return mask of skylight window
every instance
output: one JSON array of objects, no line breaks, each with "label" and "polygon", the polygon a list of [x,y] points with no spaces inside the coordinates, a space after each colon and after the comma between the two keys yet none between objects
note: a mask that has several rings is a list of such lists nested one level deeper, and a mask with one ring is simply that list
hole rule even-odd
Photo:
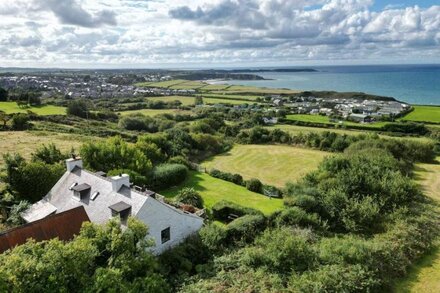
[{"label": "skylight window", "polygon": [[91,199],[91,200],[95,200],[96,198],[100,193],[97,191],[96,191],[92,194]]},{"label": "skylight window", "polygon": [[78,185],[77,181],[76,183],[75,181],[69,188],[69,190],[72,190],[74,187]]}]

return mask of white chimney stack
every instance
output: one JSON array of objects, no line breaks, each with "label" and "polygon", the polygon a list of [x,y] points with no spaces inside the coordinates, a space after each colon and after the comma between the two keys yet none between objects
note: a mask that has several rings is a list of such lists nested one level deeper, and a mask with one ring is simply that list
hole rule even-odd
[{"label": "white chimney stack", "polygon": [[130,188],[130,184],[129,175],[127,174],[122,174],[120,175],[111,177],[112,183],[112,189],[114,192],[118,192],[121,188],[121,187],[125,185],[126,187]]},{"label": "white chimney stack", "polygon": [[72,172],[72,170],[76,167],[83,168],[83,162],[81,158],[79,157],[75,157],[77,158],[71,158],[66,160],[66,167],[68,172]]}]

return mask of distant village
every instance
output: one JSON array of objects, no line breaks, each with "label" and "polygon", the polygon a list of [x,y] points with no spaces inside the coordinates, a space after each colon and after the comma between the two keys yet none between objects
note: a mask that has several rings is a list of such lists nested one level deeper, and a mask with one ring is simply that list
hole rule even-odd
[{"label": "distant village", "polygon": [[[192,96],[199,93],[194,89],[179,89],[138,87],[133,84],[137,82],[157,82],[170,80],[174,78],[165,72],[156,72],[139,74],[95,73],[89,74],[70,72],[63,74],[6,74],[0,75],[0,87],[11,89],[36,90],[42,92],[42,98],[58,97],[68,99],[86,98],[90,99],[111,98],[123,98],[137,96],[170,96],[174,95],[185,96]],[[408,104],[393,100],[386,100],[338,98],[330,98],[309,96],[275,95],[263,96],[256,101],[271,105],[265,110],[278,112],[282,110],[288,114],[305,114],[329,116],[331,121],[335,122],[343,120],[348,120],[361,123],[370,123],[375,121],[398,117],[408,112],[412,107]],[[231,106],[238,108],[247,107],[256,111],[262,111],[261,107],[249,100],[248,105]],[[276,118],[266,118],[268,124],[278,123]],[[226,105],[213,105],[220,108]]]}]

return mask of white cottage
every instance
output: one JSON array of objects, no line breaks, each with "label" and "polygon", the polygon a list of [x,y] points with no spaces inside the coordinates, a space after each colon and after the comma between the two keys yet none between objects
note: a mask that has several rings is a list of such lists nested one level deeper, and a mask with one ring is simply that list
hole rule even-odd
[{"label": "white cottage", "polygon": [[79,206],[83,206],[91,222],[99,224],[103,224],[114,217],[120,217],[122,225],[125,225],[129,216],[135,217],[149,226],[149,233],[155,243],[155,247],[152,249],[155,254],[159,254],[171,247],[179,243],[192,234],[196,233],[203,226],[203,219],[195,214],[188,213],[167,204],[160,200],[158,195],[151,191],[141,192],[130,188],[129,176],[125,174],[108,178],[102,172],[94,173],[83,169],[83,164],[80,158],[66,160],[67,171],[43,199],[33,205],[21,215],[26,222],[33,222],[51,215],[67,211]]}]

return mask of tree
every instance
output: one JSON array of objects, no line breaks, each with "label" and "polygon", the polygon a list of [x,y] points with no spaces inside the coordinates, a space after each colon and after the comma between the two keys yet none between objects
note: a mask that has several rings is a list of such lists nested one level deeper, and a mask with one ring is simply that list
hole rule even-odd
[{"label": "tree", "polygon": [[94,170],[107,172],[111,170],[120,169],[128,169],[136,172],[144,176],[148,175],[152,168],[151,160],[138,148],[135,145],[129,144],[120,137],[115,137],[99,142],[88,142],[81,147],[80,152],[86,166]]},{"label": "tree", "polygon": [[253,178],[247,181],[246,182],[246,188],[251,191],[259,193],[263,192],[262,191],[263,185],[260,180]]},{"label": "tree", "polygon": [[203,99],[201,96],[196,96],[194,100],[195,102],[193,103],[197,106],[198,105],[202,105],[204,104]]},{"label": "tree", "polygon": [[12,190],[16,192],[20,198],[31,202],[35,202],[39,200],[48,193],[53,186],[59,179],[65,171],[63,164],[47,164],[40,161],[28,163],[19,155],[11,155],[7,154],[4,157],[7,172],[6,181]]},{"label": "tree", "polygon": [[178,202],[191,205],[198,208],[203,208],[203,199],[201,196],[195,189],[191,188],[182,188],[177,194],[175,200]]},{"label": "tree", "polygon": [[29,116],[26,114],[21,113],[17,113],[12,116],[12,124],[11,122],[12,129],[17,130],[25,130],[29,128],[30,124],[29,122],[30,120]]},{"label": "tree", "polygon": [[23,245],[17,247],[11,251],[0,255],[0,290],[7,292],[156,292],[170,292],[167,284],[158,271],[158,264],[154,257],[147,249],[152,245],[146,238],[148,231],[147,227],[138,220],[130,218],[126,229],[122,230],[116,219],[105,225],[99,225],[88,223],[84,223],[80,233],[76,238],[69,242],[63,242],[57,239],[37,243],[30,241]]},{"label": "tree", "polygon": [[74,100],[70,102],[69,102],[66,110],[68,115],[78,116],[79,117],[84,118],[88,118],[89,111],[89,107],[87,102],[84,100]]},{"label": "tree", "polygon": [[5,113],[6,112],[0,110],[0,121],[4,122],[3,123],[3,128],[7,128],[6,127],[7,122],[11,119],[11,117]]},{"label": "tree", "polygon": [[5,89],[0,87],[0,101],[7,101],[8,99],[8,91]]},{"label": "tree", "polygon": [[51,143],[46,146],[47,145],[43,145],[36,150],[31,156],[32,156],[32,161],[36,162],[37,161],[41,161],[47,164],[53,164],[58,163],[64,160],[67,156],[67,155],[62,153],[53,143]]}]

